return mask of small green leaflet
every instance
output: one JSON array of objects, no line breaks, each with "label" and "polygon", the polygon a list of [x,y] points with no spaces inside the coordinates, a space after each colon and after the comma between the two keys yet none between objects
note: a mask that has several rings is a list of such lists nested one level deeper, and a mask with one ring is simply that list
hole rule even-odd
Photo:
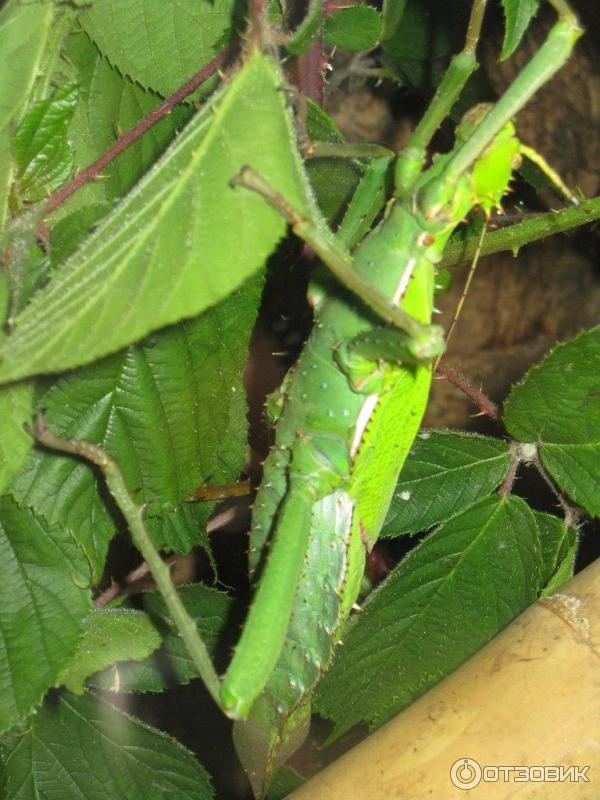
[{"label": "small green leaflet", "polygon": [[247,162],[302,212],[308,213],[306,188],[277,64],[256,52],[229,85],[201,110],[153,169],[57,272],[16,319],[15,330],[0,349],[0,380],[6,381],[27,375],[60,370],[84,364],[135,341],[154,330],[195,315],[227,296],[262,265],[287,227],[278,214],[253,192],[231,189],[229,182]]},{"label": "small green leaflet", "polygon": [[[161,637],[147,614],[131,609],[94,609],[85,622],[83,636],[72,659],[57,681],[58,685],[64,685],[71,691],[79,694],[83,693],[85,680],[95,673],[119,661],[144,659],[161,645]],[[115,682],[113,675],[113,687]]]},{"label": "small green leaflet", "polygon": [[342,9],[327,18],[324,33],[326,41],[329,45],[357,51],[372,49],[377,43],[380,35],[382,22],[380,13],[373,7],[365,5],[358,5]]},{"label": "small green leaflet", "polygon": [[509,433],[520,441],[538,444],[542,463],[557,485],[590,514],[596,516],[600,515],[600,327],[584,332],[571,341],[559,344],[539,365],[532,368],[521,383],[515,386],[505,405],[504,422]]},{"label": "small green leaflet", "polygon": [[92,695],[79,697],[64,692],[46,704],[31,721],[27,729],[4,741],[2,749],[3,769],[0,779],[0,793],[4,800],[39,800],[43,798],[59,798],[63,800],[82,800],[89,798],[111,798],[125,800],[211,800],[214,794],[207,774],[191,753],[172,738],[123,713],[112,705]]},{"label": "small green leaflet", "polygon": [[423,431],[417,438],[400,476],[387,517],[381,532],[380,537],[392,537],[424,531],[462,511],[478,500],[490,494],[501,482],[510,467],[507,443],[492,438],[447,431]]},{"label": "small green leaflet", "polygon": [[89,582],[89,571],[83,555],[68,532],[56,525],[46,525],[27,510],[20,510],[8,497],[0,500],[0,733],[17,724],[23,724],[49,688],[55,684],[59,674],[74,653],[83,630],[83,622],[90,609],[90,591],[79,587]]},{"label": "small green leaflet", "polygon": [[564,521],[552,515],[541,512],[534,512],[541,536],[542,558],[545,570],[543,579],[545,585],[542,594],[546,596],[556,591],[573,576],[574,565],[577,545],[577,531],[573,528],[568,527]]},{"label": "small green leaflet", "polygon": [[19,199],[29,202],[35,202],[41,200],[67,180],[73,168],[73,155],[72,146],[67,137],[67,130],[74,113],[78,96],[78,85],[68,84],[57,91],[51,96],[32,105],[27,111],[14,134],[14,144],[17,167],[16,181]]},{"label": "small green leaflet", "polygon": [[506,23],[504,40],[500,59],[504,60],[511,56],[519,44],[532,18],[538,11],[540,0],[502,0]]}]

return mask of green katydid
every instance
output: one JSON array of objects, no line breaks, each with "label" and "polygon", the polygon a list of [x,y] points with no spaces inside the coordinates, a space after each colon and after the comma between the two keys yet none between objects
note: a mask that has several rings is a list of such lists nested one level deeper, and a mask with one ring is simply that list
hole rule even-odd
[{"label": "green katydid", "polygon": [[[400,470],[417,433],[427,400],[433,360],[443,349],[441,329],[431,324],[436,266],[451,234],[471,209],[479,205],[486,214],[499,205],[521,151],[510,119],[567,59],[581,30],[564,0],[550,0],[560,14],[545,43],[493,109],[477,109],[458,127],[456,147],[423,172],[426,149],[437,127],[447,115],[476,64],[474,52],[486,0],[475,0],[465,50],[454,59],[433,102],[395,166],[395,194],[381,221],[354,249],[356,239],[377,211],[373,184],[377,191],[382,165],[375,163],[364,177],[337,237],[301,215],[248,168],[234,182],[259,193],[288,219],[296,233],[303,237],[344,286],[320,277],[310,289],[316,324],[300,358],[268,405],[277,427],[275,445],[267,459],[253,514],[250,551],[251,571],[260,581],[231,665],[219,681],[202,646],[195,662],[213,697],[236,722],[235,738],[258,796],[273,772],[297,746],[306,728],[311,691],[330,662],[343,624],[358,594],[366,553],[378,537]],[[186,615],[155,550],[143,535],[142,511],[134,508],[114,464],[97,448],[46,438],[47,444],[92,458],[105,470],[109,487],[130,523],[136,541],[149,565],[191,652],[196,628]],[[44,442],[42,427],[35,434]]]}]

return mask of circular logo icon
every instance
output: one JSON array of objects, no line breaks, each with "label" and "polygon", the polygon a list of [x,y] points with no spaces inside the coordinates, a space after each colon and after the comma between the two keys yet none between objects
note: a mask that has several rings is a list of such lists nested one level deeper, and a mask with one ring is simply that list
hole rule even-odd
[{"label": "circular logo icon", "polygon": [[480,783],[482,776],[482,769],[478,762],[469,758],[464,758],[456,761],[452,766],[450,770],[450,777],[454,786],[460,789],[467,790],[474,788]]}]

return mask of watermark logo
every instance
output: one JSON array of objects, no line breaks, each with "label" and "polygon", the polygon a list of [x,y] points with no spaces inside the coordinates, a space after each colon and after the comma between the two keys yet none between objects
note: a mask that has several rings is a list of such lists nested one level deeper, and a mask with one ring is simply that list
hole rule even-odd
[{"label": "watermark logo", "polygon": [[459,789],[468,790],[475,788],[482,782],[534,782],[538,783],[547,782],[589,782],[588,772],[591,766],[570,766],[552,765],[546,766],[530,765],[487,765],[483,766],[473,759],[469,758],[461,758],[452,765],[450,771],[450,778],[453,785]]},{"label": "watermark logo", "polygon": [[466,790],[474,788],[481,782],[482,776],[482,769],[479,763],[473,759],[467,758],[456,760],[452,766],[450,772],[451,781],[455,787]]}]

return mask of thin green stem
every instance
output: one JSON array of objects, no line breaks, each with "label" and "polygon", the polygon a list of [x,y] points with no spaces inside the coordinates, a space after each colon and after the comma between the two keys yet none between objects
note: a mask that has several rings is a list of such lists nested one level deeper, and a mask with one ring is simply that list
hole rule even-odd
[{"label": "thin green stem", "polygon": [[170,568],[162,559],[152,542],[143,522],[143,506],[138,506],[131,498],[122,474],[116,462],[99,446],[79,439],[67,439],[58,437],[47,427],[43,414],[37,414],[34,427],[26,426],[26,430],[40,443],[48,448],[78,456],[98,466],[104,475],[107,486],[128,525],[134,544],[142,555],[173,619],[190,657],[213,699],[220,706],[219,696],[220,680],[215,670],[206,646],[200,637],[195,623],[186,610],[171,579]]},{"label": "thin green stem", "polygon": [[566,0],[547,0],[555,9],[559,16],[570,22],[573,26],[578,24],[577,18],[574,12],[571,8]]},{"label": "thin green stem", "polygon": [[466,38],[464,52],[475,54],[481,31],[487,3],[487,0],[474,0],[471,12]]},{"label": "thin green stem", "polygon": [[[564,232],[600,219],[600,196],[584,202],[576,207],[569,207],[557,212],[552,211],[506,228],[487,233],[481,249],[481,256],[509,250],[515,252],[525,245],[558,233]],[[451,243],[446,248],[440,265],[447,267],[469,261],[476,251],[479,236],[474,236],[462,242]]]}]

